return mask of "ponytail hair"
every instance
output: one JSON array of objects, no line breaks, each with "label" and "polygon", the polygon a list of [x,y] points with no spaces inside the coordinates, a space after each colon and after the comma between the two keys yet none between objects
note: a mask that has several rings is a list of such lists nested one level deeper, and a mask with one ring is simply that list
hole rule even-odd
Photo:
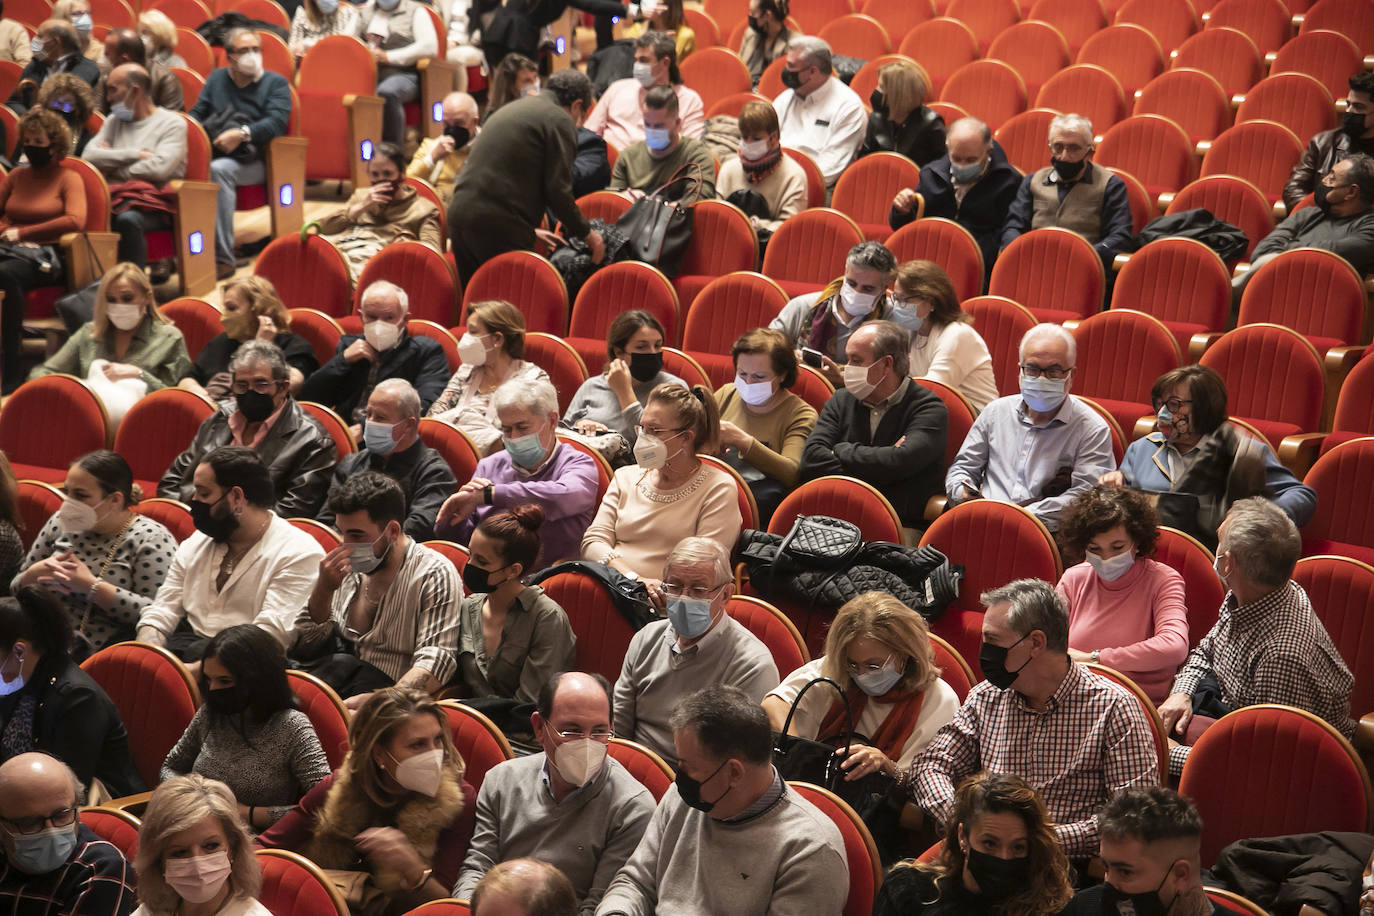
[{"label": "ponytail hair", "polygon": [[541,549],[541,541],[538,531],[545,519],[545,512],[539,504],[530,503],[517,506],[509,510],[488,515],[475,529],[499,544],[499,550],[506,565],[521,564],[523,574],[533,570]]},{"label": "ponytail hair", "polygon": [[697,385],[686,388],[676,384],[661,384],[649,394],[648,403],[658,402],[671,406],[677,413],[679,420],[678,425],[691,431],[694,437],[693,449],[696,454],[714,454],[718,447],[720,423],[719,410],[712,393],[703,386]]}]

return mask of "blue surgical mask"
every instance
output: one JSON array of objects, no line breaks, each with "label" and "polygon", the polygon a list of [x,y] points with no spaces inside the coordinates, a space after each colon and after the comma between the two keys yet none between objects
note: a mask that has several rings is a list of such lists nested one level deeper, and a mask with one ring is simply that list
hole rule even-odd
[{"label": "blue surgical mask", "polygon": [[536,467],[546,459],[547,453],[543,446],[537,433],[532,433],[525,436],[513,438],[503,437],[503,443],[513,462],[520,467],[527,469],[531,469]]},{"label": "blue surgical mask", "polygon": [[682,638],[695,639],[705,634],[711,626],[711,601],[707,599],[699,599],[682,596],[668,596],[666,603],[667,616],[675,633]]},{"label": "blue surgical mask", "polygon": [[1115,581],[1125,575],[1132,567],[1135,561],[1135,555],[1133,550],[1129,550],[1105,560],[1091,551],[1086,552],[1086,559],[1100,578],[1109,582]]},{"label": "blue surgical mask", "polygon": [[632,65],[633,78],[637,80],[643,88],[651,88],[654,84],[654,78],[651,64],[637,62]]},{"label": "blue surgical mask", "polygon": [[983,170],[984,164],[982,161],[963,165],[951,164],[951,175],[954,180],[959,183],[964,184],[971,182],[979,176]]},{"label": "blue surgical mask", "polygon": [[372,573],[384,563],[389,555],[392,544],[388,538],[384,552],[378,557],[375,552],[376,542],[372,542],[352,545],[350,556],[350,564],[353,571],[366,575]]},{"label": "blue surgical mask", "polygon": [[671,138],[670,131],[665,128],[651,128],[645,127],[645,142],[649,149],[657,152],[665,149],[671,144]]},{"label": "blue surgical mask", "polygon": [[22,872],[32,875],[44,875],[55,871],[68,860],[77,844],[77,838],[74,826],[69,825],[60,827],[53,827],[28,835],[18,835],[13,838],[13,853],[8,857],[10,863]]},{"label": "blue surgical mask", "polygon": [[896,324],[912,334],[917,333],[923,325],[925,319],[917,313],[914,308],[898,306],[892,310],[891,319]]},{"label": "blue surgical mask", "polygon": [[338,8],[339,0],[316,0],[316,5],[320,13],[325,16],[330,16],[334,14]]},{"label": "blue surgical mask", "polygon": [[135,112],[122,101],[113,104],[111,108],[111,117],[123,122],[131,122],[134,118]]},{"label": "blue surgical mask", "polygon": [[890,657],[878,670],[870,670],[852,675],[853,682],[868,696],[880,696],[887,693],[902,677],[903,672],[892,665]]},{"label": "blue surgical mask", "polygon": [[378,9],[389,12],[395,9],[399,6],[400,0],[377,0],[376,5]]},{"label": "blue surgical mask", "polygon": [[393,434],[394,424],[387,424],[368,420],[364,425],[364,444],[370,453],[385,456],[391,454],[395,449],[397,445]]},{"label": "blue surgical mask", "polygon": [[1020,375],[1020,388],[1023,398],[1030,409],[1037,412],[1043,413],[1055,410],[1063,403],[1067,395],[1067,378],[1056,380],[1045,377],[1031,378]]}]

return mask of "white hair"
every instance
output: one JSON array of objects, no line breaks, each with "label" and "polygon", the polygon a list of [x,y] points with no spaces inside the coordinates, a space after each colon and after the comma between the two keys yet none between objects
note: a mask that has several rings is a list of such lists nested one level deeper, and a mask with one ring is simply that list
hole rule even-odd
[{"label": "white hair", "polygon": [[1217,553],[1229,553],[1244,577],[1254,584],[1274,588],[1283,585],[1290,577],[1301,552],[1301,539],[1296,526],[1289,516],[1275,504],[1261,497],[1252,497],[1234,502],[1226,518],[1226,533],[1223,544],[1219,544]]},{"label": "white hair", "polygon": [[799,35],[789,40],[788,49],[799,51],[806,64],[815,66],[823,73],[828,74],[832,72],[832,50],[827,41],[815,36]]},{"label": "white hair", "polygon": [[513,408],[527,411],[533,415],[541,417],[546,416],[550,413],[558,413],[558,403],[556,390],[550,382],[544,379],[531,379],[513,378],[500,385],[494,393],[493,402],[497,413]]},{"label": "white hair", "polygon": [[404,312],[408,313],[408,295],[404,289],[387,280],[377,280],[368,286],[359,300],[360,306],[389,294],[393,295]]},{"label": "white hair", "polygon": [[715,539],[698,536],[692,536],[681,540],[665,559],[663,579],[669,579],[669,571],[676,567],[685,567],[707,564],[712,564],[715,579],[719,583],[728,582],[731,578],[728,552]]},{"label": "white hair", "polygon": [[1055,131],[1065,130],[1082,134],[1086,145],[1092,145],[1094,135],[1091,121],[1084,116],[1074,113],[1056,115],[1050,122],[1049,131],[1049,142],[1051,142]]},{"label": "white hair", "polygon": [[1038,324],[1026,332],[1020,342],[1018,349],[1018,357],[1023,359],[1028,345],[1031,340],[1040,336],[1054,336],[1064,343],[1067,351],[1067,356],[1070,366],[1064,368],[1070,368],[1076,366],[1076,341],[1072,334],[1060,324],[1046,322]]},{"label": "white hair", "polygon": [[373,394],[381,394],[385,396],[391,396],[395,398],[397,408],[402,417],[408,419],[420,419],[422,408],[421,400],[415,388],[404,378],[390,378],[377,383],[373,390]]}]

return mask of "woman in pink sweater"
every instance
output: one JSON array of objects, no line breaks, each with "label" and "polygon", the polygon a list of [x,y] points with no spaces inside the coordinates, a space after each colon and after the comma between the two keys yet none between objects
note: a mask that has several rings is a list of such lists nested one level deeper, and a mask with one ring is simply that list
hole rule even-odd
[{"label": "woman in pink sweater", "polygon": [[1117,670],[1135,681],[1156,705],[1167,696],[1175,673],[1189,651],[1189,635],[1182,577],[1173,568],[1151,559],[1158,533],[1158,516],[1145,495],[1133,489],[1098,486],[1078,497],[1064,512],[1060,533],[1066,542],[1086,554],[1087,560],[1067,570],[1056,587],[1070,609],[1069,655],[1076,661],[1098,663]]}]

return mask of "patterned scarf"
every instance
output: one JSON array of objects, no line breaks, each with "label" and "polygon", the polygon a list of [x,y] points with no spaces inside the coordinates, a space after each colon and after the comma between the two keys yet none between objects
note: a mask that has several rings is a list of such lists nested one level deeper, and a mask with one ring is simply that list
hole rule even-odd
[{"label": "patterned scarf", "polygon": [[741,157],[740,161],[749,183],[758,183],[768,176],[780,163],[782,155],[781,147],[777,147],[769,152],[761,159],[753,161],[747,160]]}]

